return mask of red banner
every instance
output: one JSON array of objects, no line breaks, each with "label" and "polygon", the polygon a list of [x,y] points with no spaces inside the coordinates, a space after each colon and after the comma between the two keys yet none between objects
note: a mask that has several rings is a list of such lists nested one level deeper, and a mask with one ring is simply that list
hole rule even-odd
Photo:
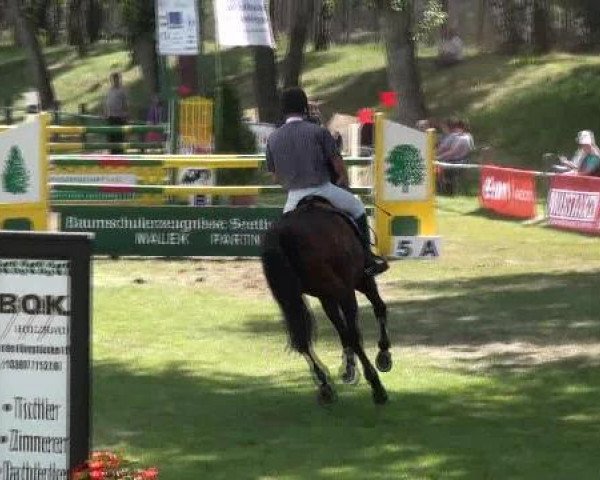
[{"label": "red banner", "polygon": [[593,234],[600,235],[600,178],[572,175],[556,175],[551,180],[547,208],[548,223],[553,226]]},{"label": "red banner", "polygon": [[503,215],[520,218],[534,218],[536,214],[536,200],[535,177],[533,172],[485,165],[481,168],[479,198],[482,207]]}]

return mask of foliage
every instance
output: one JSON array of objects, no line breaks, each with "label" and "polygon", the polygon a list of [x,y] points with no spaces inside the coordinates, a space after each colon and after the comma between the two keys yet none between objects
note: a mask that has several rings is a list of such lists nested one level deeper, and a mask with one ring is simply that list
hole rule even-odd
[{"label": "foliage", "polygon": [[123,18],[126,26],[128,40],[133,41],[139,37],[150,33],[153,34],[155,29],[155,2],[146,0],[121,0],[123,5]]},{"label": "foliage", "polygon": [[29,173],[26,169],[25,163],[21,151],[18,147],[13,146],[10,150],[6,160],[5,166],[2,177],[4,190],[9,193],[16,194],[22,194],[27,192],[29,185]]},{"label": "foliage", "polygon": [[110,452],[93,452],[90,459],[85,464],[80,467],[75,469],[72,474],[72,480],[158,480],[158,470],[155,468],[139,469],[135,469],[125,463],[116,455]]},{"label": "foliage", "polygon": [[422,15],[422,18],[417,22],[415,30],[415,40],[426,43],[431,43],[434,37],[437,33],[438,28],[442,26],[446,21],[448,15],[444,10],[440,0],[429,0],[427,3]]}]

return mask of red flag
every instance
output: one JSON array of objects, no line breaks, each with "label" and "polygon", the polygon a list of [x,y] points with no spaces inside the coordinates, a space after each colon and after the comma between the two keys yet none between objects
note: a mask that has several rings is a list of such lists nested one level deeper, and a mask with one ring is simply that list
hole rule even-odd
[{"label": "red flag", "polygon": [[388,108],[396,106],[398,103],[398,96],[397,92],[393,91],[384,91],[379,93],[379,100],[381,105]]},{"label": "red flag", "polygon": [[361,108],[357,113],[357,118],[360,124],[362,125],[369,124],[373,124],[374,122],[374,110],[370,108]]}]

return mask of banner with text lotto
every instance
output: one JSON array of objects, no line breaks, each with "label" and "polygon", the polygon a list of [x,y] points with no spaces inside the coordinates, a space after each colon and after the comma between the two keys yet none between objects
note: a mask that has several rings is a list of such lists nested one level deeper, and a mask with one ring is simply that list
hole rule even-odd
[{"label": "banner with text lotto", "polygon": [[600,235],[600,178],[571,175],[556,175],[551,180],[547,206],[547,215],[549,225],[559,228],[574,230],[591,234]]},{"label": "banner with text lotto", "polygon": [[535,177],[533,172],[486,165],[481,168],[479,197],[481,207],[495,212],[502,215],[519,218],[534,218],[536,214],[536,200]]}]

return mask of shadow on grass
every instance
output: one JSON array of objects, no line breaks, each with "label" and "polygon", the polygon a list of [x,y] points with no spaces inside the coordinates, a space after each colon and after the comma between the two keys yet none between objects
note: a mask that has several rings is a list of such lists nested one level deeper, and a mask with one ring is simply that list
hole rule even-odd
[{"label": "shadow on grass", "polygon": [[[487,344],[524,342],[539,345],[600,344],[600,319],[599,312],[600,270],[586,272],[572,272],[552,274],[525,274],[423,282],[412,282],[408,280],[380,281],[385,301],[385,290],[404,291],[409,298],[388,303],[389,327],[393,343],[402,346],[433,346],[437,347],[482,346]],[[370,305],[364,305],[359,309],[366,346],[374,346],[378,336],[378,330]],[[247,331],[257,334],[282,332],[282,326],[271,318],[251,318],[242,325]],[[320,325],[320,338],[337,341],[337,336],[319,307],[315,309]]]},{"label": "shadow on grass", "polygon": [[373,406],[364,387],[340,387],[341,395],[337,404],[327,409],[319,408],[305,379],[299,380],[296,387],[283,387],[279,381],[296,381],[289,378],[238,376],[218,372],[192,373],[175,364],[166,367],[162,372],[150,374],[132,371],[125,365],[98,362],[94,370],[94,447],[125,449],[133,456],[160,467],[162,480],[288,478],[292,479],[341,478],[347,479],[442,478],[465,479],[536,479],[597,478],[600,462],[597,452],[600,411],[597,400],[600,393],[600,372],[580,360],[545,365],[523,375],[491,375],[471,385],[467,382],[451,388],[433,385],[426,389],[409,389],[392,392],[390,404],[382,408]]}]

